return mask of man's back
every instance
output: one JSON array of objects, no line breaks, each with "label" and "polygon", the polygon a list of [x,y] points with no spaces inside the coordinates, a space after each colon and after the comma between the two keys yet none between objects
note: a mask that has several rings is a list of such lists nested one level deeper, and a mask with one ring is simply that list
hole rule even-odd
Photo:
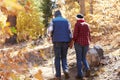
[{"label": "man's back", "polygon": [[66,19],[61,16],[59,16],[57,17],[52,20],[53,24],[53,42],[69,42],[70,40],[70,36],[69,23]]}]

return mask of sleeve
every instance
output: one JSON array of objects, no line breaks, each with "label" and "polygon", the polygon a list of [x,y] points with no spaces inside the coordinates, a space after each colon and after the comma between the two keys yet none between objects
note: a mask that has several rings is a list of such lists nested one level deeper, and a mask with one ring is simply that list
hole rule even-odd
[{"label": "sleeve", "polygon": [[78,29],[79,30],[76,22],[74,29],[73,36],[73,41],[76,41],[78,36],[78,31],[79,33]]},{"label": "sleeve", "polygon": [[47,29],[47,32],[48,36],[51,36],[53,29],[53,22],[51,21]]},{"label": "sleeve", "polygon": [[70,32],[70,38],[72,39],[73,36],[72,35],[71,25],[69,21],[68,24],[68,28]]}]

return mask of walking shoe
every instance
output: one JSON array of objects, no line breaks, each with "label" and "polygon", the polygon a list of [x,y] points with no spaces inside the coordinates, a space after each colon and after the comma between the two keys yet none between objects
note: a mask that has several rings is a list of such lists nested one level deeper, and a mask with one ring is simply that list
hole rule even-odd
[{"label": "walking shoe", "polygon": [[86,80],[86,78],[84,77],[78,76],[74,77],[77,79],[75,80]]},{"label": "walking shoe", "polygon": [[56,77],[52,80],[61,80],[61,78],[60,77]]},{"label": "walking shoe", "polygon": [[69,79],[70,77],[68,72],[64,72],[65,78],[65,79]]},{"label": "walking shoe", "polygon": [[90,69],[88,69],[87,71],[86,69],[86,74],[85,75],[86,77],[90,77]]}]

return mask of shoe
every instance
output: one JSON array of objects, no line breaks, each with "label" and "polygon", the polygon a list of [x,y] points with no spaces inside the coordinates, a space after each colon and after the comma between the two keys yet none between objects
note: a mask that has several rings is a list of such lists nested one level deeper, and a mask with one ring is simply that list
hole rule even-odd
[{"label": "shoe", "polygon": [[90,77],[90,69],[88,69],[87,71],[86,69],[86,74],[85,75],[86,77]]},{"label": "shoe", "polygon": [[82,80],[83,77],[79,76],[74,77],[78,80]]},{"label": "shoe", "polygon": [[78,76],[74,77],[77,79],[75,80],[86,80],[86,78],[84,77]]},{"label": "shoe", "polygon": [[61,80],[61,77],[56,77],[52,80]]},{"label": "shoe", "polygon": [[65,78],[65,79],[69,79],[70,77],[68,72],[64,72]]}]

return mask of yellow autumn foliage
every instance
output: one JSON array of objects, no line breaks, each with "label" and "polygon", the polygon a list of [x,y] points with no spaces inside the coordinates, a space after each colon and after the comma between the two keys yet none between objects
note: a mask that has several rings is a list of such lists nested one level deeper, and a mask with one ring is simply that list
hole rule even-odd
[{"label": "yellow autumn foliage", "polygon": [[42,73],[40,69],[34,76],[36,79],[40,80],[44,80],[42,76]]},{"label": "yellow autumn foliage", "polygon": [[27,7],[25,7],[26,11],[20,11],[17,16],[17,26],[16,24],[17,30],[17,37],[18,41],[31,39],[35,39],[39,37],[41,34],[42,36],[43,31],[41,30],[45,27],[44,26],[43,24],[40,15],[41,17],[41,14],[39,10],[39,6],[36,6],[38,5],[34,2],[36,1],[31,0],[27,3],[31,3],[29,4],[30,5],[26,4]]},{"label": "yellow autumn foliage", "polygon": [[10,78],[13,80],[20,80],[20,78],[14,73],[10,73]]},{"label": "yellow autumn foliage", "polygon": [[23,10],[23,8],[20,4],[19,5],[17,0],[16,0],[4,0],[1,2],[2,6],[6,6],[8,10]]},{"label": "yellow autumn foliage", "polygon": [[38,36],[42,34],[42,30],[43,26],[40,22],[39,14],[35,12],[28,13],[24,12],[20,12],[17,17],[17,26],[16,24],[17,28],[17,36],[19,41],[23,40],[27,40],[27,38],[34,39],[40,37]]},{"label": "yellow autumn foliage", "polygon": [[2,27],[3,28],[6,24],[7,16],[3,14],[3,11],[2,13],[0,8],[0,29]]}]

